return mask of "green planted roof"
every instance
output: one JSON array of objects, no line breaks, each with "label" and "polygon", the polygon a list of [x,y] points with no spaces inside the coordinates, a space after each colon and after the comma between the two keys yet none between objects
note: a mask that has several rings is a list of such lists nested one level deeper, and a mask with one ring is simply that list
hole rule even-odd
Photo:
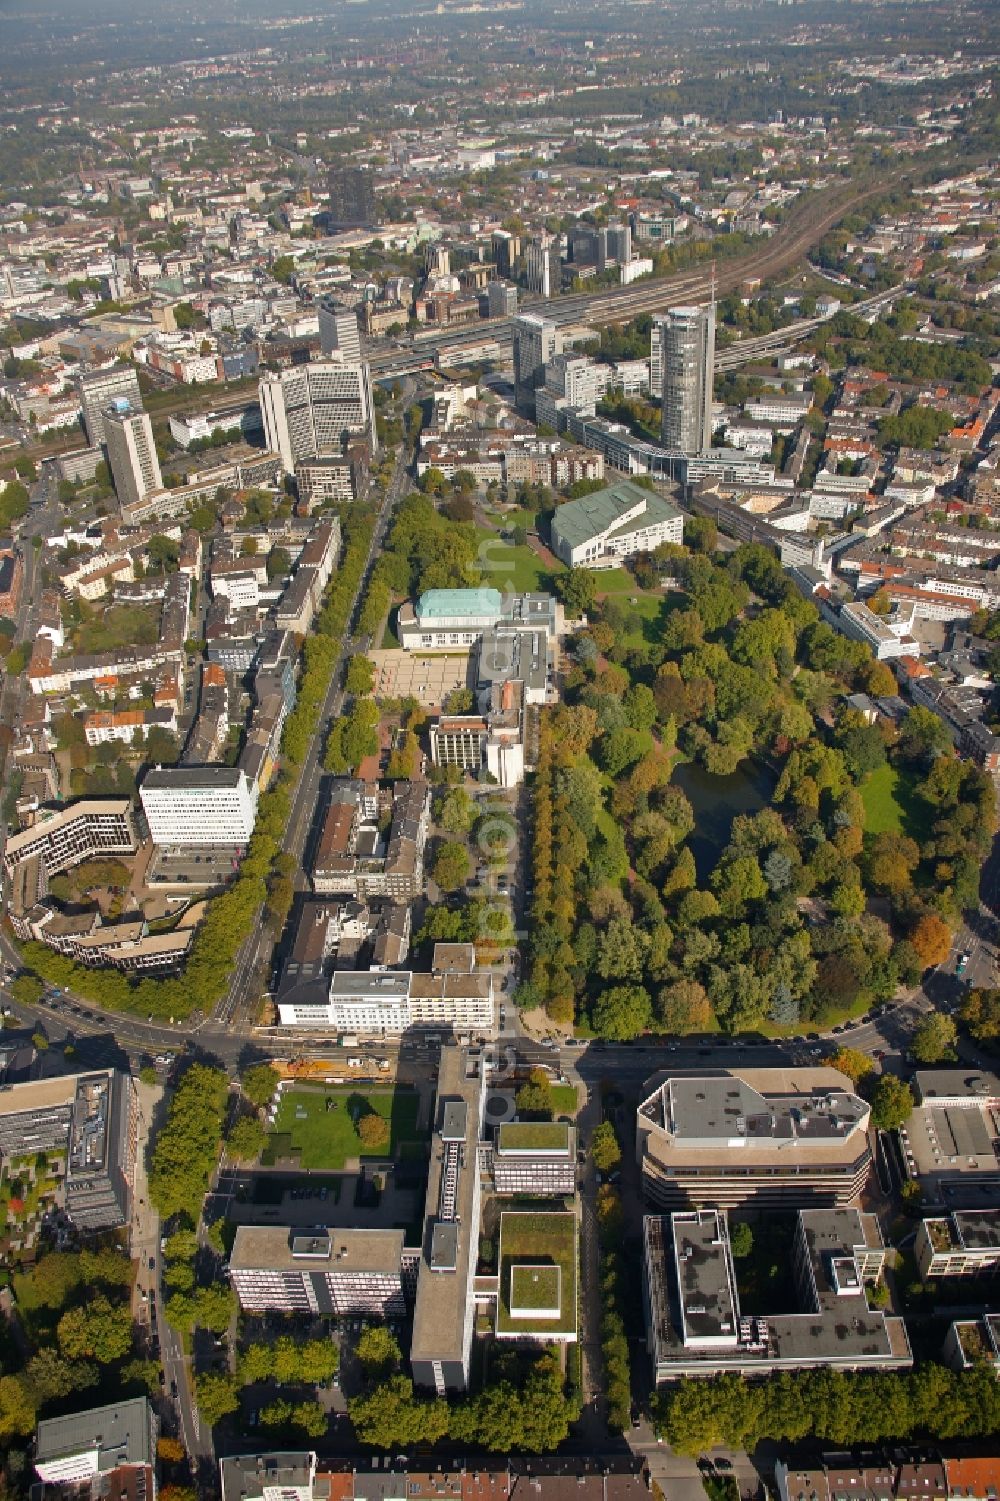
[{"label": "green planted roof", "polygon": [[462,616],[481,616],[498,617],[502,610],[502,596],[498,590],[491,588],[428,589],[419,597],[417,614],[422,619]]},{"label": "green planted roof", "polygon": [[569,1148],[569,1126],[564,1123],[542,1122],[512,1122],[501,1124],[499,1130],[499,1146],[501,1151],[556,1151],[567,1152]]},{"label": "green planted roof", "polygon": [[627,529],[674,519],[680,514],[675,507],[656,493],[627,480],[623,480],[594,493],[558,506],[551,522],[553,539],[561,538],[573,548],[586,544],[596,537],[621,526],[621,519],[641,502],[645,502],[645,511],[636,521],[627,523]]}]

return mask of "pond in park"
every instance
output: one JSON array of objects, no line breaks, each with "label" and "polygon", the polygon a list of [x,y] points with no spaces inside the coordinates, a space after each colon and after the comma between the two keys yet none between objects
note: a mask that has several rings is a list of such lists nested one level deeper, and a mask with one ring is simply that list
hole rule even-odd
[{"label": "pond in park", "polygon": [[777,779],[767,767],[747,758],[729,775],[715,775],[696,762],[678,763],[671,781],[685,793],[693,808],[695,827],[688,840],[695,861],[699,883],[704,884],[729,840],[733,822],[738,814],[755,814],[771,803]]}]

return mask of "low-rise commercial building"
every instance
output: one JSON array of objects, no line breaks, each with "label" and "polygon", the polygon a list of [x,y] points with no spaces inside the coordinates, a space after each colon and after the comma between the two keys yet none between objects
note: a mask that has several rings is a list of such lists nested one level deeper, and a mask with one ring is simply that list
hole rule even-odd
[{"label": "low-rise commercial building", "polygon": [[918,1071],[914,1079],[917,1105],[898,1134],[908,1175],[922,1186],[925,1203],[943,1206],[948,1209],[988,1210],[996,1207],[1000,1185],[1000,1077],[987,1071],[967,1068],[944,1068]]},{"label": "low-rise commercial building", "polygon": [[135,1495],[155,1498],[155,1479],[157,1421],[152,1406],[146,1398],[135,1398],[69,1415],[39,1421],[36,1433],[34,1466],[39,1479],[46,1485],[79,1487],[89,1483],[98,1494],[96,1483],[117,1472],[140,1471]]},{"label": "low-rise commercial building", "polygon": [[914,1252],[921,1278],[925,1280],[940,1277],[967,1277],[992,1273],[1000,1266],[1000,1209],[984,1209],[976,1211],[957,1211],[947,1216],[923,1219],[916,1230]]},{"label": "low-rise commercial building", "polygon": [[413,1028],[489,1035],[495,1029],[495,1006],[491,971],[476,969],[473,945],[468,945],[463,967],[435,967],[430,974],[403,970],[340,971],[333,974],[325,997],[296,989],[289,992],[287,1000],[279,996],[278,1007],[280,1024],[341,1031],[369,1037],[398,1036]]},{"label": "low-rise commercial building", "polygon": [[244,1313],[276,1312],[340,1316],[357,1315],[384,1319],[405,1317],[415,1290],[415,1254],[404,1253],[404,1230],[389,1229],[291,1228],[284,1226],[239,1226],[230,1258],[231,1281]]},{"label": "low-rise commercial building", "polygon": [[850,1080],[830,1067],[724,1070],[661,1074],[646,1084],[637,1115],[637,1155],[647,1202],[665,1209],[692,1206],[850,1205],[859,1198],[872,1161],[868,1139],[869,1108],[855,1093]]}]

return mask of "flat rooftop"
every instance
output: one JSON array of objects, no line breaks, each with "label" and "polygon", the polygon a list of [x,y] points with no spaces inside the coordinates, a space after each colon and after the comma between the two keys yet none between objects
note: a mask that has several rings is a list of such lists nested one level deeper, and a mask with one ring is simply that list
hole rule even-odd
[{"label": "flat rooftop", "polygon": [[36,1437],[36,1462],[44,1463],[75,1455],[97,1451],[97,1470],[102,1471],[126,1464],[152,1464],[154,1460],[149,1403],[145,1398],[137,1398],[88,1410],[78,1413],[38,1421]]},{"label": "flat rooftop", "polygon": [[239,1225],[230,1257],[230,1267],[233,1272],[265,1269],[278,1271],[319,1269],[332,1272],[383,1272],[391,1274],[399,1271],[405,1231],[401,1229],[349,1229],[318,1227],[312,1230],[306,1227]]},{"label": "flat rooftop", "polygon": [[545,1122],[507,1122],[500,1125],[497,1130],[497,1151],[499,1155],[527,1156],[531,1157],[540,1155],[562,1157],[573,1154],[572,1129],[567,1123]]}]

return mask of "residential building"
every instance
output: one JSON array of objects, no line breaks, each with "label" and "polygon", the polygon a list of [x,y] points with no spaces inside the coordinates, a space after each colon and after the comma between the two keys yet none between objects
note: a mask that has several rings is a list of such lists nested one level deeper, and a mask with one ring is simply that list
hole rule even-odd
[{"label": "residential building", "polygon": [[81,414],[88,441],[93,449],[105,443],[104,414],[108,407],[118,400],[123,400],[136,412],[141,411],[143,406],[137,371],[135,365],[114,363],[81,373],[76,379],[76,387],[80,402]]},{"label": "residential building", "polygon": [[5,549],[0,552],[0,616],[13,620],[16,616],[20,600],[23,581],[23,560],[20,551]]},{"label": "residential building", "polygon": [[441,1053],[410,1354],[410,1365],[415,1385],[443,1396],[468,1390],[476,1307],[474,1290],[479,1234],[481,1189],[478,1152],[484,1117],[487,1063],[482,1055],[461,1047],[444,1046]]},{"label": "residential building", "polygon": [[405,1317],[413,1298],[415,1278],[404,1256],[404,1230],[240,1225],[230,1255],[231,1280],[243,1313],[278,1312],[336,1316],[362,1316],[384,1319]]},{"label": "residential building", "polygon": [[370,169],[350,166],[333,167],[328,174],[328,188],[330,201],[329,214],[330,228],[334,230],[369,227],[379,222],[374,189],[374,179]]},{"label": "residential building", "polygon": [[543,632],[548,640],[556,635],[558,622],[558,606],[553,596],[546,594],[504,594],[493,588],[427,589],[415,603],[405,602],[398,612],[397,634],[403,650],[451,652],[472,649],[490,632]]},{"label": "residential building", "polygon": [[23,862],[39,857],[49,877],[92,857],[130,856],[135,853],[137,843],[129,799],[125,798],[84,798],[56,812],[47,809],[40,810],[26,829],[9,837],[4,848],[4,862],[9,876]]},{"label": "residential building", "polygon": [[999,1493],[1000,1456],[953,1457],[931,1454],[925,1445],[909,1453],[893,1444],[891,1457],[868,1452],[862,1459],[848,1453],[825,1454],[815,1465],[807,1466],[778,1458],[774,1471],[778,1501],[904,1501],[929,1500],[995,1501]]},{"label": "residential building", "polygon": [[[317,1455],[311,1451],[279,1451],[246,1455],[227,1456],[219,1460],[219,1470],[222,1501],[280,1501],[320,1501],[315,1487],[317,1475]],[[327,1501],[334,1501],[333,1491],[323,1493]]]},{"label": "residential building", "polygon": [[909,1368],[913,1361],[902,1318],[869,1308],[865,1285],[879,1280],[886,1251],[876,1217],[854,1208],[800,1210],[790,1267],[802,1312],[747,1316],[742,1313],[726,1213],[719,1209],[688,1210],[644,1219],[644,1286],[648,1346],[656,1382],[729,1371],[743,1375],[767,1374],[775,1370],[832,1367],[860,1370]]},{"label": "residential building", "polygon": [[557,507],[551,523],[552,548],[558,557],[569,566],[597,567],[612,566],[615,560],[640,552],[652,551],[663,542],[681,543],[683,536],[683,517],[674,505],[657,493],[626,479],[604,489]]},{"label": "residential building", "polygon": [[515,1122],[504,1122],[496,1127],[494,1141],[489,1157],[495,1192],[500,1195],[521,1196],[572,1196],[576,1189],[576,1129],[563,1122]]},{"label": "residential building", "polygon": [[535,413],[534,392],[543,384],[545,364],[563,350],[562,334],[557,325],[535,314],[520,314],[514,319],[512,327],[512,344],[516,411],[532,419]]},{"label": "residential building", "polygon": [[362,361],[360,330],[356,309],[333,299],[324,299],[319,303],[318,320],[321,353],[325,358],[338,352],[345,362],[361,365]]},{"label": "residential building", "polygon": [[940,1277],[966,1277],[993,1273],[1000,1265],[1000,1209],[984,1208],[979,1210],[956,1211],[947,1216],[923,1219],[917,1228],[914,1245],[914,1255],[922,1280]]},{"label": "residential building", "polygon": [[11,1085],[0,1089],[0,1156],[6,1161],[43,1152],[65,1154],[65,1211],[81,1233],[97,1232],[130,1225],[137,1142],[138,1112],[135,1085],[129,1075],[108,1069]]},{"label": "residential building", "polygon": [[119,398],[103,412],[104,432],[109,464],[117,497],[123,507],[138,505],[163,486],[149,415],[132,406],[123,398]]},{"label": "residential building", "polygon": [[294,366],[261,378],[259,393],[267,449],[279,456],[284,470],[292,474],[300,461],[343,456],[345,446],[351,438],[363,437],[376,448],[376,431],[369,366],[331,357],[308,365]]},{"label": "residential building", "polygon": [[147,773],[140,788],[140,797],[152,840],[157,846],[222,846],[245,847],[253,831],[257,805],[257,788],[251,785],[242,769],[219,766],[155,768]]},{"label": "residential building", "polygon": [[125,1479],[123,1472],[138,1472],[139,1485],[122,1487],[121,1495],[131,1494],[152,1501],[155,1496],[156,1440],[158,1426],[152,1405],[146,1398],[140,1397],[38,1422],[35,1441],[34,1468],[40,1480],[47,1485],[80,1487],[89,1482],[95,1494],[110,1494],[108,1486],[98,1492],[96,1484],[117,1474]]},{"label": "residential building", "polygon": [[426,783],[400,783],[396,786],[390,827],[387,838],[363,809],[364,789],[360,784],[338,778],[322,825],[312,872],[313,889],[319,894],[348,894],[360,900],[386,896],[398,901],[411,900],[423,892],[424,854],[429,820],[429,801]]},{"label": "residential building", "polygon": [[819,1066],[806,1068],[767,1068],[660,1074],[646,1084],[637,1115],[637,1153],[646,1201],[659,1207],[713,1206],[732,1208],[745,1204],[758,1206],[849,1205],[859,1198],[870,1168],[869,1108],[856,1094],[850,1081],[833,1068]]},{"label": "residential building", "polygon": [[706,307],[675,307],[654,321],[658,326],[660,373],[662,397],[662,440],[665,447],[696,455],[711,448],[715,337],[715,308],[713,303]]}]

